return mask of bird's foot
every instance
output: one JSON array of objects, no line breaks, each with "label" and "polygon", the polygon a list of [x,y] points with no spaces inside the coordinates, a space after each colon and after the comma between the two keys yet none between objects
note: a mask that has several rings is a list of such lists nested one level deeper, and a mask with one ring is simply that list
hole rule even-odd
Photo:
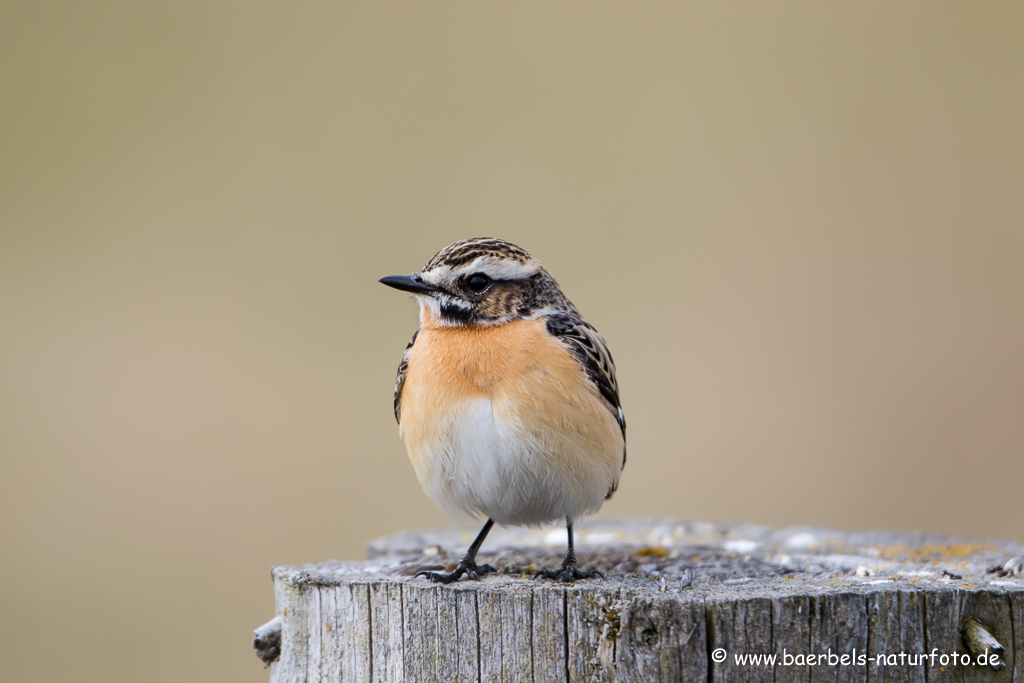
[{"label": "bird's foot", "polygon": [[467,579],[479,581],[481,576],[490,573],[496,572],[495,568],[488,564],[482,564],[478,565],[474,561],[464,557],[453,572],[447,574],[430,571],[421,571],[415,574],[415,578],[422,576],[435,583],[449,584],[455,582],[464,575]]},{"label": "bird's foot", "polygon": [[576,580],[595,578],[605,578],[602,573],[594,569],[582,571],[577,568],[577,564],[574,560],[564,562],[559,570],[543,570],[535,574],[534,579],[546,579],[555,581],[561,583],[571,583]]}]

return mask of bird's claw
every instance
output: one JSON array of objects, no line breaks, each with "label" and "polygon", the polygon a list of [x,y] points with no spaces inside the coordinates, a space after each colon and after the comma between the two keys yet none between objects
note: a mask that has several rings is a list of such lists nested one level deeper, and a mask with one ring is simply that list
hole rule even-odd
[{"label": "bird's claw", "polygon": [[541,570],[534,575],[534,579],[546,579],[561,583],[571,583],[576,580],[595,578],[605,578],[603,574],[595,569],[583,571],[579,570],[575,564],[564,565],[558,570]]},{"label": "bird's claw", "polygon": [[431,571],[423,571],[417,572],[414,576],[414,578],[425,577],[431,582],[448,584],[458,579],[461,575],[460,571],[457,570],[449,574],[444,574]]},{"label": "bird's claw", "polygon": [[479,581],[482,574],[497,572],[495,568],[488,564],[477,565],[476,563],[462,560],[453,572],[445,574],[431,571],[421,571],[415,574],[413,578],[424,577],[435,583],[449,584],[456,581],[464,575],[467,579]]}]

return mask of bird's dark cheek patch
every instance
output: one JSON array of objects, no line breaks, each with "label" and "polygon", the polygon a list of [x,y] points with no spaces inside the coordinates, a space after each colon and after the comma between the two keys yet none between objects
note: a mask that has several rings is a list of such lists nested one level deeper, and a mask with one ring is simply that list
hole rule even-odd
[{"label": "bird's dark cheek patch", "polygon": [[447,305],[440,306],[440,314],[445,320],[459,324],[466,325],[474,321],[474,315],[472,311],[468,309],[464,309],[457,306]]}]

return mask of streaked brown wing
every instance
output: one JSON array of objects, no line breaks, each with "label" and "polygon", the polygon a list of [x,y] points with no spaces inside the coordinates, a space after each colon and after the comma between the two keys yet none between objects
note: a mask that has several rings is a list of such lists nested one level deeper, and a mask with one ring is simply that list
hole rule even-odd
[{"label": "streaked brown wing", "polygon": [[[577,316],[561,313],[548,316],[546,323],[548,332],[562,340],[569,348],[586,373],[591,382],[595,384],[609,409],[620,425],[625,443],[626,424],[619,397],[614,361],[605,341],[594,327]],[[624,444],[622,468],[626,462],[626,449]],[[614,492],[614,488],[609,491],[609,496]]]},{"label": "streaked brown wing", "polygon": [[400,425],[401,401],[401,397],[406,377],[410,352],[416,340],[419,330],[417,330],[413,335],[406,347],[398,369],[395,386],[393,402],[393,407],[396,420]]}]

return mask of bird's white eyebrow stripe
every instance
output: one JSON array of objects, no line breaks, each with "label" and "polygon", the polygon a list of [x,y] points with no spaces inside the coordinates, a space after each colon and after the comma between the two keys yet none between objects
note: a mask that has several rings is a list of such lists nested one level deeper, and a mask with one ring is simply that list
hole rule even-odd
[{"label": "bird's white eyebrow stripe", "polygon": [[454,306],[466,310],[471,309],[471,304],[461,299],[442,294],[435,297],[439,304]]},{"label": "bird's white eyebrow stripe", "polygon": [[432,285],[438,285],[443,282],[451,282],[464,275],[479,272],[497,280],[510,280],[526,278],[538,272],[540,268],[539,262],[533,259],[525,263],[510,259],[503,259],[492,256],[480,256],[472,261],[453,270],[450,266],[440,266],[420,274],[423,280]]}]

